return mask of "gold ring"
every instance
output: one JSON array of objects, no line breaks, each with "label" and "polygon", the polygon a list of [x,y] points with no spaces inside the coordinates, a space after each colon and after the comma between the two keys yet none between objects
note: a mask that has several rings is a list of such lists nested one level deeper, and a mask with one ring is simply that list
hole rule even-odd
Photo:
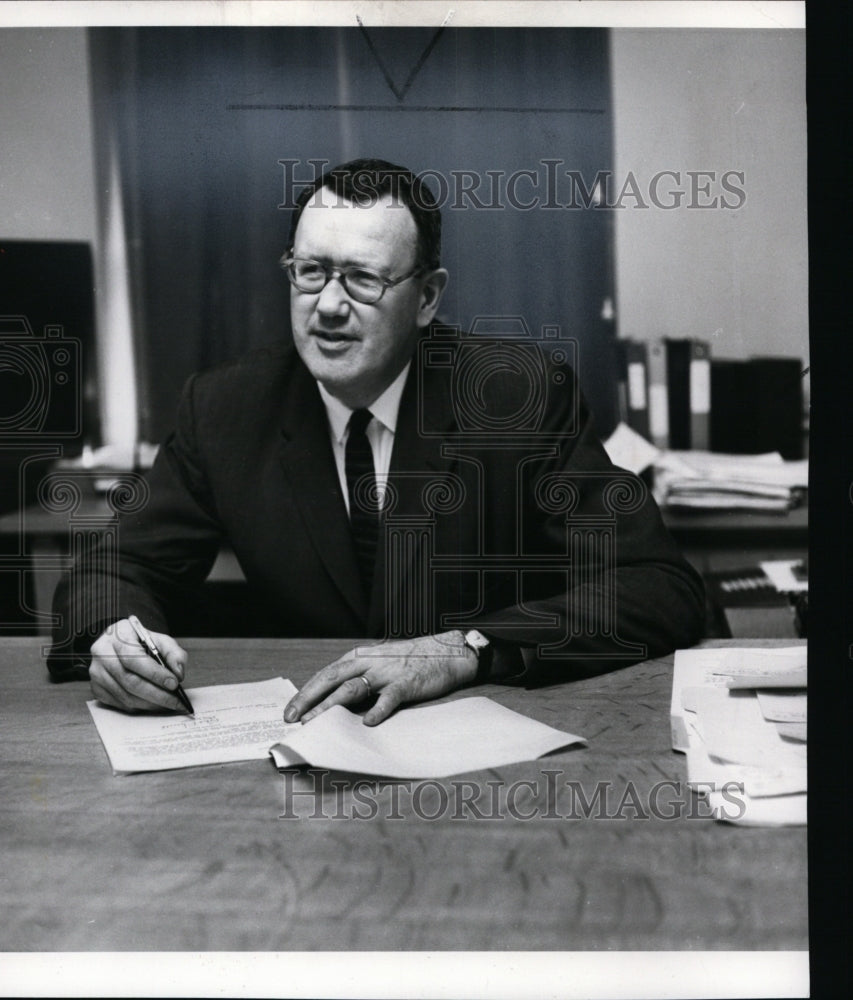
[{"label": "gold ring", "polygon": [[366,688],[366,693],[365,698],[369,699],[371,696],[371,686],[366,676],[362,675],[356,679],[361,681],[365,684]]}]

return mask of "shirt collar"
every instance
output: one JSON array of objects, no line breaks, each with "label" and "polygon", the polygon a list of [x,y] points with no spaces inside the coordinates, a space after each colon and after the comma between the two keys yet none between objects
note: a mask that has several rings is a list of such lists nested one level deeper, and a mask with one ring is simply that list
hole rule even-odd
[{"label": "shirt collar", "polygon": [[[410,360],[396,378],[368,408],[374,418],[390,431],[395,434],[400,403],[404,387],[411,365]],[[328,392],[321,383],[317,382],[320,394],[326,409],[334,440],[342,446],[351,415],[354,411]]]}]

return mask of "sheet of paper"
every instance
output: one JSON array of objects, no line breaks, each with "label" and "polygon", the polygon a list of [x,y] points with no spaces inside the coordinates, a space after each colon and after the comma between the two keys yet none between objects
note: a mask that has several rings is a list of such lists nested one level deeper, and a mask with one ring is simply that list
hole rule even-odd
[{"label": "sheet of paper", "polygon": [[741,764],[723,763],[710,759],[704,746],[698,745],[687,749],[687,783],[698,791],[721,790],[726,787],[740,786],[748,796],[758,798],[807,792],[807,767],[795,767],[773,770]]},{"label": "sheet of paper", "polygon": [[706,688],[700,687],[687,687],[682,690],[682,706],[686,712],[696,713],[698,710],[701,693]]},{"label": "sheet of paper", "polygon": [[760,562],[760,566],[778,592],[806,592],[809,588],[808,580],[800,580],[794,575],[793,568],[799,564],[801,560],[775,560]]},{"label": "sheet of paper", "polygon": [[806,793],[758,798],[747,795],[739,796],[734,802],[732,792],[709,792],[707,798],[709,808],[714,811],[715,817],[719,820],[743,826],[782,826],[807,824],[807,797]]},{"label": "sheet of paper", "polygon": [[776,722],[775,725],[777,730],[782,737],[804,743],[807,742],[807,725],[805,722],[801,723],[785,722]]},{"label": "sheet of paper", "polygon": [[692,687],[708,687],[805,686],[807,651],[806,645],[773,648],[747,647],[733,647],[677,650],[675,655],[670,719],[671,725],[671,742],[674,750],[685,751],[690,744],[685,720],[684,689]]},{"label": "sheet of paper", "polygon": [[283,747],[273,747],[270,751],[278,766],[293,766],[293,753],[313,766],[393,778],[435,778],[535,759],[545,753],[585,740],[581,737],[562,732],[513,711],[485,697],[469,697],[438,705],[403,709],[376,727],[365,727],[361,717],[338,705],[318,716],[282,741]]},{"label": "sheet of paper", "polygon": [[186,691],[195,710],[195,717],[163,713],[129,714],[106,707],[94,700],[87,703],[115,774],[162,770],[263,758],[268,757],[270,745],[289,730],[300,729],[299,724],[288,726],[282,721],[283,708],[297,690],[290,681],[280,677],[260,682],[194,688]]},{"label": "sheet of paper", "polygon": [[765,670],[755,673],[746,672],[736,677],[730,677],[726,685],[731,689],[807,688],[807,671],[804,667],[799,669],[789,670]]},{"label": "sheet of paper", "polygon": [[620,422],[611,435],[604,444],[605,450],[613,464],[634,473],[638,474],[651,465],[662,452],[624,422]]},{"label": "sheet of paper", "polygon": [[771,770],[806,766],[806,746],[783,740],[773,724],[764,719],[755,694],[751,692],[733,692],[726,689],[708,688],[698,692],[697,709],[698,726],[709,756],[725,762],[753,765]]},{"label": "sheet of paper", "polygon": [[780,689],[771,691],[767,690],[757,690],[757,697],[764,718],[769,721],[796,723],[807,723],[807,694],[803,691],[789,691]]}]

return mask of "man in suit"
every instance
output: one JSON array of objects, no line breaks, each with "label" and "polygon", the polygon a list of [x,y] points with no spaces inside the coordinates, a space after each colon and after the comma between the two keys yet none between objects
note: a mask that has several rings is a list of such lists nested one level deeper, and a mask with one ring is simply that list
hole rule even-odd
[{"label": "man in suit", "polygon": [[[290,279],[293,344],[255,353],[191,378],[182,395],[175,432],[164,442],[149,477],[150,501],[121,523],[119,563],[112,567],[104,550],[82,560],[57,590],[56,606],[73,648],[88,668],[93,692],[102,702],[127,709],[181,708],[173,692],[187,665],[186,654],[169,633],[169,612],[186,586],[203,582],[222,540],[227,539],[278,634],[382,639],[378,644],[362,644],[315,675],[285,709],[286,721],[307,720],[335,704],[368,707],[363,721],[375,726],[403,703],[429,699],[474,682],[558,671],[569,680],[579,669],[626,664],[698,640],[703,620],[702,584],[678,553],[641,481],[612,466],[592,428],[561,341],[468,337],[433,322],[449,275],[440,265],[440,214],[428,189],[408,171],[381,161],[354,161],[323,174],[299,199],[282,265]],[[151,628],[174,675],[141,653],[127,619],[134,612]],[[58,677],[64,668],[56,657],[48,664]]]}]

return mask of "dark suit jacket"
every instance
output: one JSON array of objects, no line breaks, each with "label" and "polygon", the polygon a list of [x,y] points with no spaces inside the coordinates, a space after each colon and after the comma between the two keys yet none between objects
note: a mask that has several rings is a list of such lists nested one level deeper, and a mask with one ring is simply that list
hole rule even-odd
[{"label": "dark suit jacket", "polygon": [[[518,380],[499,370],[481,397],[474,386],[466,413],[460,412],[448,365],[429,366],[416,357],[402,397],[391,467],[393,502],[385,515],[372,595],[363,593],[329,438],[327,419],[316,385],[291,345],[255,353],[192,377],[183,391],[174,432],[164,443],[149,475],[150,499],[140,512],[125,516],[120,525],[118,568],[103,547],[81,561],[57,589],[54,609],[61,615],[49,668],[57,679],[78,672],[68,654],[73,647],[80,668],[92,641],[110,621],[135,613],[153,630],[170,632],[170,613],[188,587],[202,584],[224,538],[232,547],[273,631],[281,636],[388,637],[434,633],[454,627],[478,627],[498,643],[540,650],[540,662],[566,664],[605,660],[623,664],[694,643],[702,634],[703,602],[702,582],[679,554],[642,482],[609,463],[572,376],[552,379],[531,413],[518,393]],[[116,574],[119,583],[114,598],[104,601]]]}]

